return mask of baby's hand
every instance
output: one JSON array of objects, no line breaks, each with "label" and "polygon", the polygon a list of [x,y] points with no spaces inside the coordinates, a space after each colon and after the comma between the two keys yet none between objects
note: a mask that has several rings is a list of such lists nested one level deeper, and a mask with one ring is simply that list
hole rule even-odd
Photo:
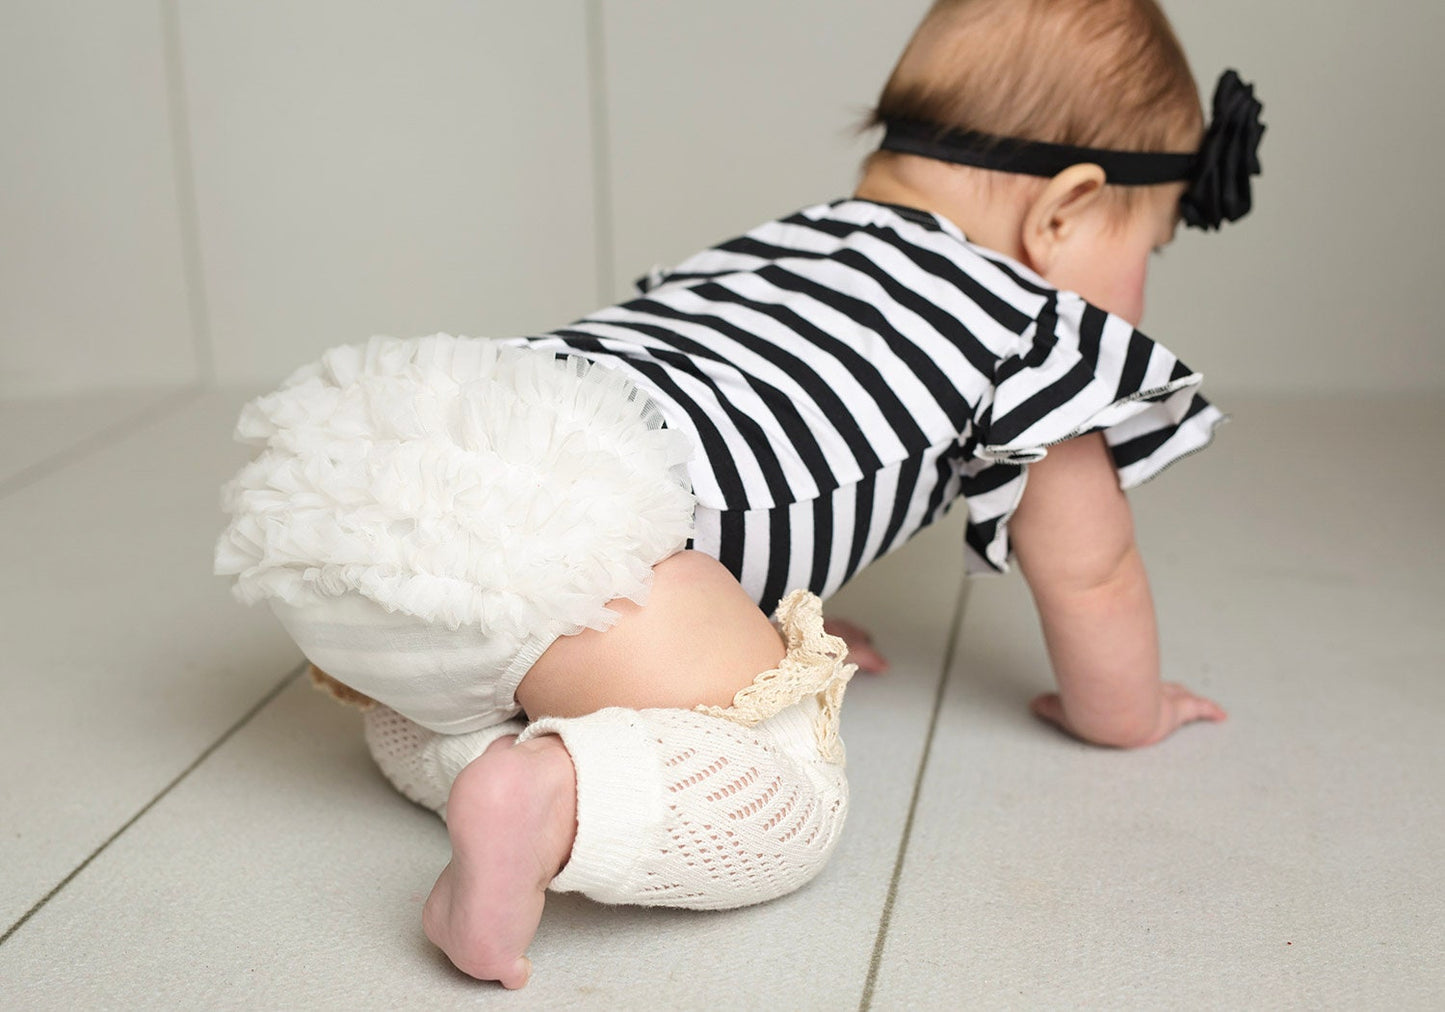
[{"label": "baby's hand", "polygon": [[870,634],[858,625],[843,619],[824,619],[824,632],[843,639],[848,649],[848,660],[858,666],[861,671],[871,674],[885,673],[889,667],[889,662],[873,647]]},{"label": "baby's hand", "polygon": [[[1227,714],[1219,705],[1208,699],[1196,695],[1182,685],[1167,682],[1160,685],[1159,715],[1155,729],[1151,734],[1132,742],[1090,742],[1117,747],[1142,747],[1158,743],[1185,724],[1198,721],[1220,722],[1226,719]],[[1086,741],[1091,740],[1079,733],[1069,724],[1059,693],[1047,693],[1032,700],[1031,710],[1037,717],[1054,724],[1072,735]]]}]

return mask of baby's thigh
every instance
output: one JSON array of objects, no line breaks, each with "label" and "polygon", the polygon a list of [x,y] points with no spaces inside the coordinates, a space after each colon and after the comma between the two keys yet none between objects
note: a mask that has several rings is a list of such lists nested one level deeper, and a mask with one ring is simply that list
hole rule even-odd
[{"label": "baby's thigh", "polygon": [[556,640],[529,670],[515,695],[530,718],[580,716],[611,706],[631,708],[689,708],[699,705],[725,706],[760,673],[777,666],[784,653],[783,642],[769,620],[724,567],[711,557],[695,552],[679,552],[654,567],[654,584],[645,608],[624,600],[610,603],[623,617],[607,632],[591,630]]}]

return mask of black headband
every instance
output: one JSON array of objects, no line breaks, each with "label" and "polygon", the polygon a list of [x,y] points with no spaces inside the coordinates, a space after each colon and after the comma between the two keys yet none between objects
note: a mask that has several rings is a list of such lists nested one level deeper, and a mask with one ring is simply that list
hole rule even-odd
[{"label": "black headband", "polygon": [[1108,183],[1122,185],[1150,185],[1185,180],[1191,176],[1196,158],[1194,154],[1165,154],[1109,150],[1031,141],[941,127],[915,120],[888,120],[881,149],[999,171],[1051,178],[1072,165],[1084,163],[1096,164],[1104,170]]},{"label": "black headband", "polygon": [[1254,97],[1252,85],[1246,85],[1232,69],[1222,75],[1214,93],[1212,120],[1197,153],[1132,152],[1064,145],[996,136],[906,119],[885,119],[886,130],[879,149],[999,171],[1050,178],[1074,164],[1095,164],[1104,170],[1107,182],[1116,185],[1151,185],[1188,180],[1190,184],[1181,201],[1181,214],[1188,225],[1205,229],[1217,229],[1223,220],[1235,221],[1247,214],[1252,205],[1250,177],[1261,173],[1257,152],[1265,127],[1258,121],[1262,106]]}]

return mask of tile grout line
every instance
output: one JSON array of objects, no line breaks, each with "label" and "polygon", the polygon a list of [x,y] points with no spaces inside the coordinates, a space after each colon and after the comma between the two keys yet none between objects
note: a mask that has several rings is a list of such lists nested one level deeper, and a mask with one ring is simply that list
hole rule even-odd
[{"label": "tile grout line", "polygon": [[307,665],[305,661],[289,672],[234,724],[107,838],[87,857],[39,900],[0,936],[0,946],[6,942],[37,913],[51,901],[107,849],[271,702],[306,669]]},{"label": "tile grout line", "polygon": [[589,115],[592,134],[592,164],[595,242],[595,262],[598,304],[605,305],[614,301],[615,271],[614,256],[613,191],[611,171],[610,122],[608,112],[607,65],[602,0],[586,0],[584,12],[586,33],[588,100]]},{"label": "tile grout line", "polygon": [[205,392],[199,385],[188,385],[177,389],[159,401],[145,407],[98,432],[86,437],[34,464],[28,466],[0,481],[0,498],[24,489],[97,451],[105,449],[149,425],[190,404]]},{"label": "tile grout line", "polygon": [[860,1012],[869,1012],[871,1006],[908,849],[917,809],[931,754],[945,692],[961,635],[970,585],[969,577],[963,576],[950,632],[942,659],[941,672],[923,745],[922,757],[916,777],[885,900],[859,1006]]},{"label": "tile grout line", "polygon": [[177,0],[159,0],[165,64],[172,158],[183,259],[183,268],[193,353],[197,380],[203,386],[213,385],[216,380],[215,352],[210,329],[209,307],[201,248],[199,218],[195,173]]}]

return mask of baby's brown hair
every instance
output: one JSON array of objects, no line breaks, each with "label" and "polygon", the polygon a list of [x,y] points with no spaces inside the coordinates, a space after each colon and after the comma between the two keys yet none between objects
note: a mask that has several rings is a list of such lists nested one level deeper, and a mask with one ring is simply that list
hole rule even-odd
[{"label": "baby's brown hair", "polygon": [[[1182,47],[1156,0],[936,0],[904,51],[866,125],[875,127],[890,119],[908,119],[1004,137],[1125,151],[1192,152],[1198,147],[1204,128],[1198,90]],[[1127,205],[1132,187],[1110,187]],[[874,159],[892,156],[882,151]]]}]

